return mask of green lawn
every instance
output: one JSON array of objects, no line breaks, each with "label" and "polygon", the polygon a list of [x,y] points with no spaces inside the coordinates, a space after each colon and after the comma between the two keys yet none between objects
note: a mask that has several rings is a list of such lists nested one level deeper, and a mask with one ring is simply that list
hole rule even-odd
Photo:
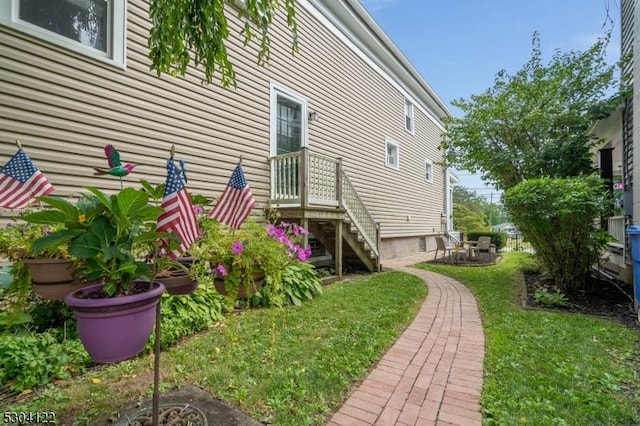
[{"label": "green lawn", "polygon": [[[161,354],[162,390],[185,384],[194,384],[202,387],[211,394],[237,406],[259,421],[282,425],[324,424],[328,415],[340,406],[351,385],[361,379],[412,320],[426,296],[426,287],[420,278],[399,272],[388,272],[326,287],[323,296],[307,302],[300,307],[254,310],[231,316],[216,328],[191,338]],[[146,356],[94,371],[58,386],[53,386],[28,402],[7,408],[12,411],[55,411],[62,424],[94,424],[125,405],[152,396],[153,356]]]},{"label": "green lawn", "polygon": [[[257,420],[280,425],[324,424],[331,412],[340,406],[351,385],[360,381],[412,319],[424,300],[427,290],[419,278],[398,271],[372,275],[326,287],[324,295],[297,307],[249,311],[229,317],[215,328],[186,340],[162,354],[161,391],[187,384],[194,384],[242,409]],[[640,333],[604,319],[537,310],[521,310],[518,302],[521,286],[514,276],[530,257],[521,253],[508,253],[497,266],[467,268],[451,265],[419,265],[424,268],[451,276],[467,284],[477,298],[486,334],[485,378],[482,396],[485,424],[512,425],[640,425]],[[93,424],[109,415],[115,416],[122,407],[152,395],[153,357],[148,355],[133,360],[93,370],[84,375],[37,392],[36,396],[4,408],[13,411],[55,411],[61,424]]]},{"label": "green lawn", "polygon": [[640,332],[605,319],[575,314],[521,309],[518,302],[522,286],[514,276],[530,258],[523,253],[508,253],[498,265],[482,268],[467,268],[445,265],[423,264],[419,267],[454,277],[467,285],[475,295],[481,312],[486,339],[485,378],[482,393],[482,404],[485,425],[511,425],[524,424],[541,425],[640,425]]}]

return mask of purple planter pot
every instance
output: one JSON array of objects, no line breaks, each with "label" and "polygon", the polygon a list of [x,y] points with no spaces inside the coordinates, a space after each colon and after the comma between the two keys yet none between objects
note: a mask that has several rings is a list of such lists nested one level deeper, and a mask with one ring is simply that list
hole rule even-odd
[{"label": "purple planter pot", "polygon": [[92,293],[101,290],[104,284],[90,286],[78,291],[70,293],[65,299],[65,303],[72,308],[77,321],[78,329],[82,343],[94,362],[99,363],[112,363],[131,358],[141,352],[149,338],[155,322],[155,309],[165,288],[163,284],[155,282],[153,290],[143,293],[129,296],[101,299],[81,299],[75,295]]}]

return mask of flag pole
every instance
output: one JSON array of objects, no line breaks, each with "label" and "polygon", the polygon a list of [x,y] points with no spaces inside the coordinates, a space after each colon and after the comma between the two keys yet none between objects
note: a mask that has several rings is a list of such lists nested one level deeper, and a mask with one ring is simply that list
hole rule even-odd
[{"label": "flag pole", "polygon": [[[161,298],[158,302],[156,309],[155,328],[155,339],[154,362],[154,386],[152,406],[152,426],[159,426],[159,392],[160,370],[160,348],[161,332],[160,328],[161,318]],[[170,160],[173,160],[175,153],[175,146],[173,143],[170,149]],[[157,254],[157,247],[156,249],[156,256]]]}]

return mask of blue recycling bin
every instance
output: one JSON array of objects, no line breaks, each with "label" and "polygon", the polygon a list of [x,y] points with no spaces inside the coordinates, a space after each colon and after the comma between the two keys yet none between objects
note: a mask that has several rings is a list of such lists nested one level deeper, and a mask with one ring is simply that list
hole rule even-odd
[{"label": "blue recycling bin", "polygon": [[638,313],[640,320],[640,226],[634,225],[630,225],[627,229],[631,245],[631,257],[633,262],[634,300],[634,311]]}]

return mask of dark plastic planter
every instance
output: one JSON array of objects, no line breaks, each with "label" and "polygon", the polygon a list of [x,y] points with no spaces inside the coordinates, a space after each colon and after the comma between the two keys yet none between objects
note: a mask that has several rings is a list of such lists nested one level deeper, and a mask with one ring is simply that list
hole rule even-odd
[{"label": "dark plastic planter", "polygon": [[104,284],[90,286],[78,291],[70,293],[65,299],[65,303],[72,308],[77,321],[78,329],[82,343],[94,362],[99,363],[109,363],[116,362],[131,358],[141,352],[147,342],[153,328],[155,319],[155,309],[165,288],[162,283],[155,282],[153,290],[136,295],[101,299],[82,299],[75,296],[100,291]]},{"label": "dark plastic planter", "polygon": [[193,293],[198,287],[198,282],[193,280],[192,278],[185,274],[179,274],[166,277],[156,277],[155,280],[162,283],[165,287],[166,291],[171,295],[185,295]]}]

